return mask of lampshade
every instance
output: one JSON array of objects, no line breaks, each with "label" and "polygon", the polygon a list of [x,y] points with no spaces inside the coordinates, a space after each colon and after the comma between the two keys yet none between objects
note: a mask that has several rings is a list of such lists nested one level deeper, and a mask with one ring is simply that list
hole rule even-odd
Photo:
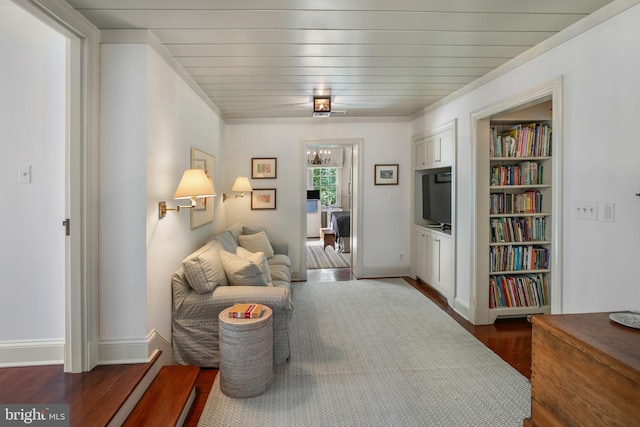
[{"label": "lampshade", "polygon": [[203,169],[189,169],[184,172],[178,187],[174,195],[174,199],[186,199],[210,197],[215,196],[216,194],[211,181]]},{"label": "lampshade", "polygon": [[235,180],[231,190],[234,192],[249,192],[253,191],[250,183],[248,177],[244,176],[238,176]]}]

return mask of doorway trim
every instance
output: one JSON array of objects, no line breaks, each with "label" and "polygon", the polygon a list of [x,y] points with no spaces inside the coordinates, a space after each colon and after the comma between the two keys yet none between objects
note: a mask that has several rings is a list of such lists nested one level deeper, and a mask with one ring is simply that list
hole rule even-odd
[{"label": "doorway trim", "polygon": [[[553,162],[552,169],[553,183],[551,221],[551,245],[550,268],[553,273],[550,295],[551,299],[551,314],[559,314],[563,313],[562,290],[563,277],[562,262],[562,245],[563,179],[564,125],[564,79],[562,75],[554,79],[540,83],[539,85],[484,108],[471,114],[471,133],[472,155],[471,162],[472,214],[471,233],[472,237],[471,248],[471,285],[469,319],[475,324],[485,324],[486,320],[484,314],[487,310],[488,302],[480,307],[481,297],[477,294],[481,263],[486,263],[485,259],[479,260],[477,256],[477,249],[480,244],[481,229],[478,217],[478,207],[479,181],[475,178],[479,175],[478,166],[479,151],[483,140],[488,141],[489,129],[491,117],[499,114],[537,104],[544,100],[548,99],[552,101],[553,149]],[[484,297],[489,298],[485,293]]]},{"label": "doorway trim", "polygon": [[99,114],[99,30],[67,3],[54,0],[11,0],[16,4],[67,38],[67,68],[65,198],[66,217],[70,219],[70,235],[65,241],[65,327],[64,372],[78,372],[89,371],[98,364],[98,207],[97,203],[99,167],[98,148]]},{"label": "doorway trim", "polygon": [[[307,168],[307,159],[306,154],[310,145],[324,145],[348,147],[352,148],[352,195],[351,218],[351,256],[352,260],[351,271],[355,277],[362,277],[363,263],[360,248],[363,244],[362,222],[363,203],[362,199],[364,178],[363,166],[364,152],[363,154],[364,138],[323,138],[321,139],[301,139],[300,161],[301,169],[300,185],[301,237],[301,248],[306,248],[306,229],[307,221],[306,210],[302,208],[303,202],[306,198]],[[300,279],[307,281],[307,250],[301,250],[300,273]]]}]

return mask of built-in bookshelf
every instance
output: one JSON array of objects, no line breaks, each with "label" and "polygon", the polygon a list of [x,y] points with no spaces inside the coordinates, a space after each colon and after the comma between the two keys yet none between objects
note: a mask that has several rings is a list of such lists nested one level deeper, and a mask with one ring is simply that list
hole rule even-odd
[{"label": "built-in bookshelf", "polygon": [[551,278],[550,261],[551,239],[550,223],[552,196],[552,127],[550,122],[512,123],[497,120],[490,122],[488,154],[488,183],[489,195],[487,229],[490,236],[487,250],[488,258],[488,277],[477,279],[486,281],[487,286],[481,286],[482,292],[488,292],[488,322],[493,323],[497,317],[506,316],[525,315],[549,311]]}]

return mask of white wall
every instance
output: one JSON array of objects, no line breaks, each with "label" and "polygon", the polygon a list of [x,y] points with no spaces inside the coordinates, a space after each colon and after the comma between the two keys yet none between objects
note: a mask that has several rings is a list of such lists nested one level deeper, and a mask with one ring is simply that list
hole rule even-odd
[{"label": "white wall", "polygon": [[[0,5],[0,94],[0,139],[1,143],[0,168],[0,193],[3,199],[0,215],[2,249],[0,290],[0,324],[12,326],[0,328],[0,342],[52,340],[64,343],[64,287],[65,239],[62,221],[65,217],[65,78],[66,40],[61,36],[18,7]],[[32,179],[30,184],[18,184],[18,169],[20,165],[31,166]]]},{"label": "white wall", "polygon": [[[246,224],[267,226],[271,238],[290,242],[293,273],[297,276],[301,271],[301,239],[304,233],[302,221],[305,200],[300,199],[301,190],[306,185],[301,180],[301,168],[307,168],[301,160],[302,140],[315,139],[364,138],[363,224],[364,232],[360,239],[364,269],[385,269],[408,268],[409,240],[409,171],[410,151],[407,142],[411,136],[408,122],[356,123],[334,123],[329,119],[325,121],[293,121],[269,124],[231,124],[227,126],[224,148],[226,186],[219,192],[228,191],[236,175],[251,175],[251,157],[277,157],[277,180],[251,180],[253,188],[277,188],[277,209],[273,211],[251,211],[249,198],[226,200],[225,207],[228,223],[241,222]],[[374,186],[374,164],[399,163],[399,186]],[[400,261],[400,254],[405,255]]]},{"label": "white wall", "polygon": [[[457,276],[458,298],[468,303],[470,298],[471,232],[472,202],[470,197],[473,180],[471,176],[471,114],[509,97],[517,95],[543,82],[563,76],[565,84],[564,110],[565,114],[563,206],[562,234],[563,312],[589,312],[640,308],[640,288],[635,277],[635,268],[640,250],[640,198],[634,195],[640,191],[640,147],[638,143],[637,118],[640,114],[640,26],[640,4],[624,12],[471,92],[444,105],[413,122],[412,134],[418,133],[454,119],[458,119],[458,173]],[[577,220],[572,216],[571,209],[576,201],[614,202],[616,207],[614,224],[600,221]]]},{"label": "white wall", "polygon": [[[215,231],[223,227],[218,218],[212,223],[190,231],[189,210],[169,211],[164,219],[158,219],[158,201],[167,201],[168,208],[178,205],[172,198],[184,170],[190,168],[190,147],[196,147],[217,157],[224,129],[220,119],[148,44],[120,44],[102,44],[101,49],[100,255],[100,337],[102,348],[121,347],[115,350],[105,350],[110,359],[123,357],[129,344],[139,351],[148,334],[156,330],[167,342],[171,337],[171,275],[181,264],[183,258],[203,243]],[[214,178],[215,185],[221,172],[216,167]],[[216,212],[220,204],[216,201]]]}]

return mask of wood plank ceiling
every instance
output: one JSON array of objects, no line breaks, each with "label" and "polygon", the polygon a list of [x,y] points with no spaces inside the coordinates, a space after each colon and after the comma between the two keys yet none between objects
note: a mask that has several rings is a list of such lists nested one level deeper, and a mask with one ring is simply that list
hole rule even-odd
[{"label": "wood plank ceiling", "polygon": [[149,29],[216,105],[226,120],[268,118],[311,117],[313,94],[331,93],[333,116],[357,117],[372,116],[408,117],[473,81],[605,5],[612,0],[229,0],[67,0],[70,4],[100,29]]}]

